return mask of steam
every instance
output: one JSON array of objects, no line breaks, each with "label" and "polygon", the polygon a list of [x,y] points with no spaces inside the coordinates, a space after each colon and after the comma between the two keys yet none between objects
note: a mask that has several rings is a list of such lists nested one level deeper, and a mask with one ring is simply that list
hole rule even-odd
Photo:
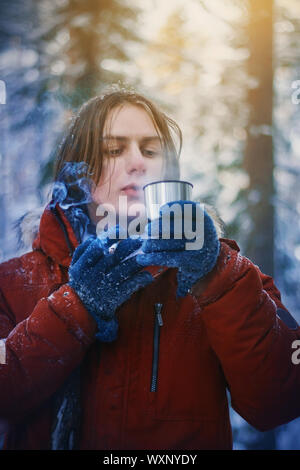
[{"label": "steam", "polygon": [[92,197],[91,193],[93,182],[88,176],[88,171],[87,164],[83,162],[66,162],[64,165],[57,179],[54,184],[52,196],[54,204],[59,203],[60,207],[65,210],[71,207],[89,203],[92,202]]},{"label": "steam", "polygon": [[93,182],[89,176],[88,167],[85,162],[66,162],[53,186],[51,206],[52,208],[58,203],[60,207],[64,210],[66,215],[69,220],[80,243],[82,242],[95,231],[92,223],[88,215],[87,204],[92,202],[92,194]]}]

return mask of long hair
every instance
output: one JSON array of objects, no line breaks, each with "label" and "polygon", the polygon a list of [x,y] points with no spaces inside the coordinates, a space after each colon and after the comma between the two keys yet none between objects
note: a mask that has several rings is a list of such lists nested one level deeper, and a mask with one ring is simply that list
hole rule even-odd
[{"label": "long hair", "polygon": [[[182,146],[182,134],[180,129],[176,122],[159,109],[157,105],[145,97],[137,93],[123,89],[109,91],[102,95],[94,97],[83,104],[73,119],[66,133],[62,143],[58,148],[56,155],[56,159],[54,171],[54,181],[57,179],[64,166],[68,162],[76,163],[84,162],[87,174],[82,176],[89,176],[97,186],[101,175],[103,163],[103,153],[101,141],[105,124],[110,111],[126,104],[131,104],[143,108],[150,117],[161,140],[163,150],[164,162],[164,176],[175,179],[179,178],[179,158]],[[176,146],[175,139],[178,141]]]}]

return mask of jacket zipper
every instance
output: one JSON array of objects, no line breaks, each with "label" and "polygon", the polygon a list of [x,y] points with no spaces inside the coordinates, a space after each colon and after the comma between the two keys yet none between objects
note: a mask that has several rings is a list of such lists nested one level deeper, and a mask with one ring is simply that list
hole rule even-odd
[{"label": "jacket zipper", "polygon": [[154,329],[153,346],[153,350],[152,371],[150,392],[156,392],[157,390],[158,369],[159,353],[160,328],[163,326],[163,322],[161,314],[162,306],[161,302],[154,305],[155,317]]}]

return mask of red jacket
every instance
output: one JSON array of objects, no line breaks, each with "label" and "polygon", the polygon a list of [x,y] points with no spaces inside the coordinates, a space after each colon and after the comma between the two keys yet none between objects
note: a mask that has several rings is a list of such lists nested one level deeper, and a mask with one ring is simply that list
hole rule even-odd
[{"label": "red jacket", "polygon": [[[0,417],[11,424],[6,440],[6,449],[48,449],[50,444],[50,431],[53,418],[53,394],[63,383],[74,368],[81,364],[83,417],[80,441],[80,449],[232,449],[232,436],[227,403],[226,386],[230,391],[233,408],[253,426],[263,431],[285,423],[300,415],[300,365],[292,364],[292,342],[300,337],[300,328],[290,329],[276,314],[278,308],[285,309],[271,277],[265,275],[248,259],[240,255],[235,242],[221,238],[221,250],[216,267],[208,279],[206,289],[201,293],[176,300],[176,269],[167,269],[152,284],[137,292],[118,309],[119,327],[118,339],[110,344],[94,342],[95,323],[72,288],[66,285],[71,254],[68,250],[78,244],[71,226],[62,210],[58,207],[59,218],[47,207],[42,215],[39,232],[33,244],[33,251],[0,264],[0,338],[6,338],[6,364],[0,364]],[[162,302],[162,324],[160,328],[157,383],[157,391],[150,391],[153,359],[154,305]]]}]

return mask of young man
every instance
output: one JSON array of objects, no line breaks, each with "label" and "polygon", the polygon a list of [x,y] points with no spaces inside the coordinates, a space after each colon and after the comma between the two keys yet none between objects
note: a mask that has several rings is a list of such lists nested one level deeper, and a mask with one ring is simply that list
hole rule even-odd
[{"label": "young man", "polygon": [[[0,321],[2,345],[5,350],[5,362],[0,365],[0,417],[8,423],[6,449],[232,449],[232,439],[226,392],[228,387],[234,409],[252,425],[264,431],[300,416],[300,369],[292,360],[294,341],[300,338],[300,329],[281,302],[280,295],[271,278],[265,275],[248,259],[240,255],[238,247],[234,241],[221,238],[215,220],[204,212],[204,244],[201,249],[186,251],[181,240],[141,239],[129,237],[120,241],[114,253],[109,253],[113,240],[103,236],[95,237],[98,204],[111,203],[120,216],[119,196],[127,196],[129,210],[134,203],[142,202],[142,185],[154,180],[178,176],[178,153],[171,137],[171,127],[182,137],[177,126],[144,97],[122,91],[95,98],[81,108],[58,152],[56,182],[52,200],[44,210],[31,252],[2,264],[0,268]],[[91,198],[83,200],[82,179],[68,180],[64,171],[66,163],[71,165],[83,163],[87,166],[86,176],[92,177]],[[125,259],[141,245],[145,254]],[[198,210],[197,204],[189,201],[194,212]]]}]

